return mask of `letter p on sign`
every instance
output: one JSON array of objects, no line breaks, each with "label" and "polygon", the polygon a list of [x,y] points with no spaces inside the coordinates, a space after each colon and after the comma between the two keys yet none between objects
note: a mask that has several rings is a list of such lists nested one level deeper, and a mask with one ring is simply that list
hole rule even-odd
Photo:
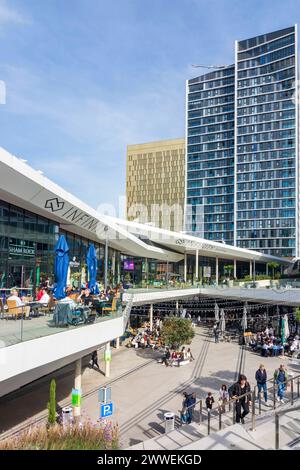
[{"label": "letter p on sign", "polygon": [[101,418],[105,418],[112,415],[113,413],[113,403],[111,402],[112,403],[101,404],[100,411],[100,416]]}]

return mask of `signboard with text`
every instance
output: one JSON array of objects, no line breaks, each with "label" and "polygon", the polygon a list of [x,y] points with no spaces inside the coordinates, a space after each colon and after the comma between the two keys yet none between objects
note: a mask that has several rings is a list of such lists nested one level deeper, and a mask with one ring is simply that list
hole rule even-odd
[{"label": "signboard with text", "polygon": [[28,241],[24,240],[12,239],[10,240],[9,241],[9,255],[19,255],[29,257],[34,257],[35,255],[35,246],[33,242]]}]

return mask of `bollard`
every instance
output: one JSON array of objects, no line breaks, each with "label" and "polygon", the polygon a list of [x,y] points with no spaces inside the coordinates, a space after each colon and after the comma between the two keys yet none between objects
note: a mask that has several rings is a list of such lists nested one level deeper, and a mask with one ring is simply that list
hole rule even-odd
[{"label": "bollard", "polygon": [[277,413],[275,413],[275,450],[279,450],[279,414]]},{"label": "bollard", "polygon": [[299,398],[300,396],[300,382],[298,377],[297,384],[297,398]]},{"label": "bollard", "polygon": [[211,419],[210,415],[210,411],[208,409],[208,435],[210,435],[210,419]]},{"label": "bollard", "polygon": [[276,394],[275,383],[275,379],[273,379],[273,408],[275,411],[276,407]]},{"label": "bollard", "polygon": [[220,407],[219,410],[219,432],[222,428],[222,412]]},{"label": "bollard", "polygon": [[294,380],[292,377],[291,382],[291,405],[295,404],[294,403]]}]

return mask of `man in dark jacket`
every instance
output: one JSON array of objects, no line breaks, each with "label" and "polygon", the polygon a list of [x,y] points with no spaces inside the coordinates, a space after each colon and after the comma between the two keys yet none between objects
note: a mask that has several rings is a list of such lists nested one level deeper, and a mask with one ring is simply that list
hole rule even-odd
[{"label": "man in dark jacket", "polygon": [[265,403],[267,404],[268,397],[267,392],[267,383],[266,385],[267,379],[267,373],[265,368],[263,364],[260,364],[260,366],[258,370],[256,371],[255,378],[257,383],[258,393],[257,399],[259,399],[259,396],[261,392],[262,390],[264,394]]},{"label": "man in dark jacket", "polygon": [[[249,406],[251,406],[251,389],[249,384],[245,375],[240,375],[239,381],[234,384],[232,391],[232,398],[236,398],[236,423],[240,423],[244,424],[244,420],[245,416],[249,413]],[[242,397],[242,395],[246,395]],[[242,411],[243,408],[243,413]]]},{"label": "man in dark jacket", "polygon": [[185,400],[184,405],[186,409],[187,423],[188,424],[190,424],[191,423],[193,418],[193,414],[196,402],[196,397],[195,393],[189,394],[186,393],[185,396]]}]

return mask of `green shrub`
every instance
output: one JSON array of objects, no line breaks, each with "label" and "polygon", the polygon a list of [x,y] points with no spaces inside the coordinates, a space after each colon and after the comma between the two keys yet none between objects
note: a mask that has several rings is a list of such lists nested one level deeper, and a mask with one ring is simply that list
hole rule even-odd
[{"label": "green shrub", "polygon": [[56,422],[56,383],[54,379],[51,380],[50,389],[50,400],[47,405],[48,411],[48,424],[51,425],[55,424]]}]

